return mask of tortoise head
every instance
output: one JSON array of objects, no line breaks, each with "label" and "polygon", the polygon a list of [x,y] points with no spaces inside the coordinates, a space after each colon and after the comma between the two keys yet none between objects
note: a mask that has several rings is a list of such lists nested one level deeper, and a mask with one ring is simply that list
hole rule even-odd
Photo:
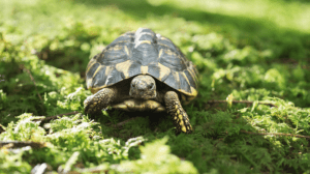
[{"label": "tortoise head", "polygon": [[129,95],[134,98],[138,98],[147,100],[150,99],[154,99],[156,96],[156,85],[155,81],[151,76],[147,75],[141,75],[134,77],[131,82]]}]

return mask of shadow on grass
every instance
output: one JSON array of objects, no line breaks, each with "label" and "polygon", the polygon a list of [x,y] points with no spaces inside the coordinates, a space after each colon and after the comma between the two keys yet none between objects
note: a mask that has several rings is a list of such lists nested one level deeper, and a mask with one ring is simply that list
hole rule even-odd
[{"label": "shadow on grass", "polygon": [[77,0],[73,2],[83,3],[83,4],[91,6],[94,8],[108,7],[107,6],[116,7],[125,13],[139,20],[144,20],[150,15],[157,17],[161,17],[165,15],[169,15],[182,18],[188,21],[194,21],[199,23],[202,25],[207,25],[212,27],[222,33],[229,38],[239,46],[242,47],[249,44],[254,46],[259,49],[271,49],[275,51],[275,57],[288,58],[286,57],[295,58],[305,58],[310,55],[310,52],[305,52],[305,48],[310,48],[310,35],[295,31],[285,30],[287,29],[281,29],[274,24],[265,20],[261,19],[256,20],[242,17],[236,17],[225,15],[211,13],[191,8],[189,9],[178,8],[168,4],[163,4],[155,7],[144,0],[131,1],[113,0],[114,1],[109,0],[105,1],[93,0],[85,1]]},{"label": "shadow on grass", "polygon": [[[45,114],[45,107],[42,101],[40,101],[34,88],[35,86],[30,77],[25,71],[24,66],[17,63],[14,59],[10,62],[4,62],[6,61],[1,62],[0,70],[0,74],[5,74],[4,79],[0,84],[0,88],[4,93],[6,97],[2,96],[0,91],[0,122],[5,125],[9,122],[16,120],[15,116],[25,112],[31,112],[36,115]],[[41,86],[37,86],[37,91],[42,94],[47,90]],[[50,86],[53,84],[46,81],[46,86]]]},{"label": "shadow on grass", "polygon": [[[274,136],[264,137],[264,135],[255,134],[257,131],[250,123],[237,112],[231,111],[216,111],[212,109],[209,111],[192,111],[188,110],[191,119],[191,123],[194,129],[193,133],[189,135],[183,134],[176,136],[174,130],[172,122],[168,115],[164,114],[157,115],[156,123],[152,123],[154,118],[152,118],[148,115],[139,114],[136,118],[132,112],[129,117],[126,113],[116,112],[114,116],[112,112],[111,118],[118,119],[115,125],[121,123],[125,123],[120,126],[114,127],[105,120],[101,119],[102,132],[105,137],[119,138],[125,141],[130,138],[142,135],[147,138],[147,143],[167,136],[170,138],[167,144],[171,147],[171,152],[180,158],[191,161],[199,171],[200,173],[209,172],[212,168],[223,174],[234,172],[239,173],[251,173],[270,172],[275,171],[283,173],[300,173],[305,164],[303,162],[300,166],[288,165],[284,161],[288,160],[297,161],[299,157],[295,154],[296,148],[302,140],[295,142],[290,141],[287,137],[281,137],[275,138]],[[139,159],[139,152],[138,148],[131,148],[129,159]],[[288,147],[279,147],[274,144],[275,139],[286,145],[287,140],[293,143]],[[275,162],[283,160],[281,164]],[[154,113],[151,117],[156,117]]]},{"label": "shadow on grass", "polygon": [[[310,55],[310,34],[280,28],[273,23],[262,19],[252,19],[244,17],[239,17],[212,13],[199,10],[193,8],[189,9],[180,8],[167,4],[163,4],[158,6],[154,6],[143,0],[130,1],[116,0],[105,0],[107,1],[92,0],[84,1],[80,0],[76,0],[71,3],[81,3],[98,10],[102,10],[102,7],[108,8],[108,7],[121,9],[126,15],[129,15],[138,20],[147,20],[149,15],[160,18],[166,15],[174,17],[182,18],[187,21],[195,21],[207,29],[203,33],[208,33],[211,31],[218,32],[222,34],[232,42],[232,44],[240,48],[250,45],[259,50],[271,50],[273,53],[273,59],[281,59],[302,60],[309,59]],[[65,52],[56,52],[45,50],[48,57],[52,57],[52,59],[46,59],[47,63],[60,68],[79,73],[83,79],[84,78],[85,68],[87,64],[89,52],[84,52],[80,50],[80,46],[76,48],[71,48]],[[88,38],[88,42],[94,38]],[[193,35],[198,33],[192,33]]]}]

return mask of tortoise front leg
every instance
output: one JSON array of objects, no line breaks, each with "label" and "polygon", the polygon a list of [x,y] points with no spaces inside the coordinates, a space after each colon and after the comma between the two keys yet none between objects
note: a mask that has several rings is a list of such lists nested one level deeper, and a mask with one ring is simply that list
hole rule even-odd
[{"label": "tortoise front leg", "polygon": [[189,119],[187,114],[182,107],[182,106],[178,97],[177,93],[173,91],[169,91],[165,94],[164,98],[167,112],[173,117],[174,123],[176,127],[176,132],[177,134],[181,132],[181,131],[187,134],[191,133],[192,132],[192,128],[190,124]]},{"label": "tortoise front leg", "polygon": [[107,88],[103,88],[93,95],[90,96],[85,99],[84,104],[84,110],[86,114],[93,114],[99,111],[100,111],[108,106],[114,101],[116,100],[117,92],[115,89]]}]

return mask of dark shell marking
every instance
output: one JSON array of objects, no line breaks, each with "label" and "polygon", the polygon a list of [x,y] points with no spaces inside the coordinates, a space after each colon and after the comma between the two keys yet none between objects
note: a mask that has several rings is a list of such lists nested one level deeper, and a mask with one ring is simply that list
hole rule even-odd
[{"label": "dark shell marking", "polygon": [[127,32],[116,39],[110,44],[99,54],[93,57],[89,62],[86,73],[87,87],[92,89],[93,92],[97,92],[98,90],[134,76],[141,74],[148,74],[171,87],[179,91],[190,98],[197,96],[197,72],[194,66],[172,42],[172,41],[164,37],[154,33],[151,29],[141,28],[134,32]]}]

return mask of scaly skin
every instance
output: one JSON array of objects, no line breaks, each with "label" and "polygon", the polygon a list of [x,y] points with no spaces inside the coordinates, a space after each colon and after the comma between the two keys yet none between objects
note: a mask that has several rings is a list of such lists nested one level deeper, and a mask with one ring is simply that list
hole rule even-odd
[{"label": "scaly skin", "polygon": [[193,130],[190,124],[189,119],[187,114],[182,107],[182,106],[179,100],[177,93],[173,91],[169,91],[165,94],[164,98],[167,112],[172,116],[174,123],[176,127],[176,133],[178,134],[181,132],[188,134],[192,132]]},{"label": "scaly skin", "polygon": [[115,101],[117,97],[117,93],[116,89],[112,88],[103,88],[93,95],[89,96],[84,102],[84,106],[85,106],[84,110],[86,114],[92,114],[97,112],[105,108],[110,105],[113,101]]}]

